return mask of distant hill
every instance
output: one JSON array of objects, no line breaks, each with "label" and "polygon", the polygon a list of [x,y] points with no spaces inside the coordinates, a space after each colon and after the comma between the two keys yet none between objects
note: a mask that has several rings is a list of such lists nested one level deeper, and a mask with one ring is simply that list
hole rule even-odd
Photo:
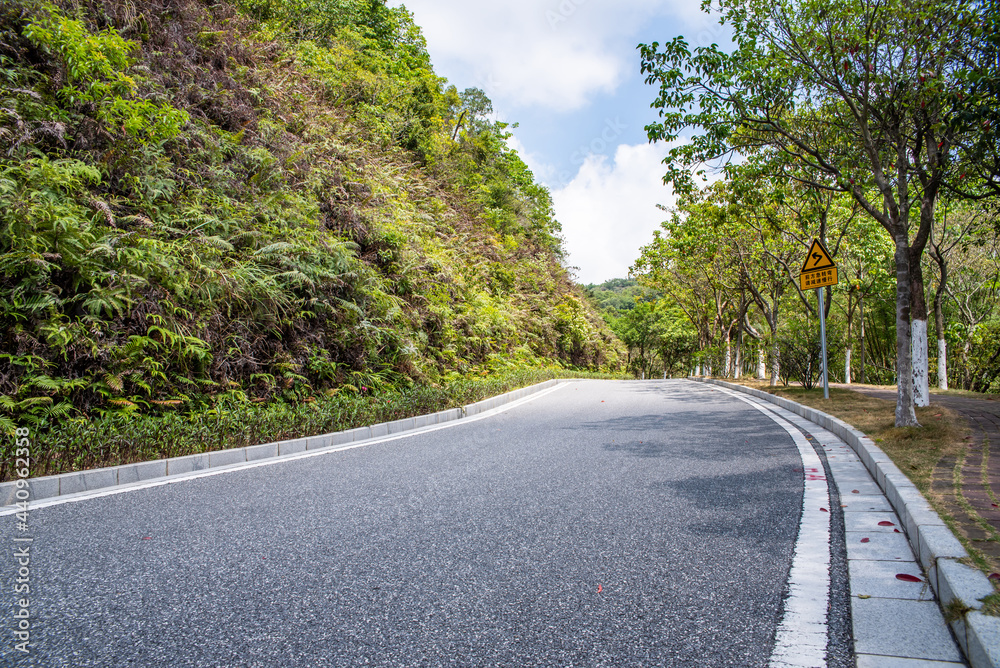
[{"label": "distant hill", "polygon": [[661,296],[659,292],[640,285],[635,280],[619,278],[606,281],[601,284],[589,284],[585,286],[587,292],[600,309],[618,314],[634,309],[637,302],[648,302],[655,301]]}]

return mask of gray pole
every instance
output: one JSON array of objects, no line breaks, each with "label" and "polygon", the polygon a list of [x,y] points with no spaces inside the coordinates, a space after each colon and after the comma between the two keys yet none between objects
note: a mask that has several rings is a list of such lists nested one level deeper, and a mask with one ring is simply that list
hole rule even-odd
[{"label": "gray pole", "polygon": [[821,331],[822,359],[822,370],[823,378],[824,398],[829,399],[828,369],[826,336],[825,325],[824,288],[817,289],[819,304],[820,325]]}]

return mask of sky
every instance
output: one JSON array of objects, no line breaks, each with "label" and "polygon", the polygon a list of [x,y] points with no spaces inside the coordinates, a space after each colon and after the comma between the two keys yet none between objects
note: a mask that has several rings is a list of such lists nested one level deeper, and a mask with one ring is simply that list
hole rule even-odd
[{"label": "sky", "polygon": [[477,86],[491,98],[498,119],[517,124],[510,141],[541,183],[550,189],[568,254],[567,261],[579,283],[600,283],[613,278],[623,278],[666,215],[656,204],[671,206],[674,201],[672,190],[662,182],[667,145],[648,143],[644,126],[657,121],[657,111],[649,107],[658,90],[644,83],[637,44],[655,41],[662,43],[682,34],[692,47],[727,42],[725,30],[712,17],[701,12],[699,0],[509,0],[489,2],[462,0],[405,0],[405,5],[424,32],[435,71],[461,90]]}]

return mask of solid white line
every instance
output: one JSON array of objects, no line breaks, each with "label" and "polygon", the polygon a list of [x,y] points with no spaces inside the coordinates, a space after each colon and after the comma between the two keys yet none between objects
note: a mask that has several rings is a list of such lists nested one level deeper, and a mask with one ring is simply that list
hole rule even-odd
[{"label": "solid white line", "polygon": [[[163,477],[141,482],[115,486],[93,491],[49,498],[35,502],[30,502],[28,511],[64,504],[77,502],[145,489],[180,483],[195,479],[221,475],[228,473],[304,459],[390,442],[474,422],[494,416],[554,392],[567,385],[567,382],[561,382],[554,386],[496,408],[491,409],[472,417],[464,417],[441,424],[411,430],[390,436],[371,438],[359,442],[269,458],[251,462],[234,464],[196,472]],[[13,506],[0,510],[0,517],[24,511]]]},{"label": "solid white line", "polygon": [[715,390],[731,395],[759,410],[783,428],[792,438],[799,452],[803,464],[804,480],[801,520],[788,579],[788,595],[784,603],[784,613],[776,634],[775,644],[769,663],[770,668],[821,668],[826,666],[826,650],[828,642],[828,610],[830,590],[830,501],[828,485],[821,460],[808,441],[796,427],[770,409],[737,392],[715,386],[710,387]]}]

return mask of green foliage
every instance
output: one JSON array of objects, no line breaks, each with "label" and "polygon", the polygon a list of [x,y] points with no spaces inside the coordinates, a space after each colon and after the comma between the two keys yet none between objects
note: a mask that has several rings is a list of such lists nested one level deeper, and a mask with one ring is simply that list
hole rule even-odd
[{"label": "green foliage", "polygon": [[53,5],[44,5],[23,29],[24,36],[33,44],[59,60],[65,72],[65,85],[58,92],[59,97],[70,106],[93,105],[97,107],[97,116],[113,128],[119,128],[128,136],[154,142],[166,141],[175,137],[189,118],[186,112],[145,99],[136,99],[138,88],[136,79],[126,73],[134,63],[133,54],[139,50],[138,44],[123,39],[115,29],[108,28],[96,33],[89,32],[82,22],[66,17]]},{"label": "green foliage", "polygon": [[[136,402],[121,400],[122,409],[97,417],[64,419],[48,430],[34,430],[32,475],[51,475],[76,470],[163,458],[278,441],[358,427],[453,408],[553,378],[619,377],[554,369],[521,369],[485,377],[455,380],[438,386],[416,385],[406,388],[393,388],[377,376],[359,373],[355,378],[357,385],[330,392],[303,403],[255,402],[239,391],[225,392],[197,410],[184,410],[179,402],[160,402],[158,415],[139,410]],[[15,439],[9,438],[0,441],[0,480],[11,478]],[[17,409],[9,397],[0,396],[0,411]],[[7,429],[13,422],[0,415],[0,429]],[[46,406],[49,414],[57,412]]]},{"label": "green foliage", "polygon": [[[181,1],[167,14],[154,7],[99,1],[87,4],[15,0],[0,11],[0,350],[0,429],[28,420],[51,438],[52,472],[132,456],[173,436],[229,444],[241,421],[267,413],[284,426],[253,432],[278,437],[289,430],[325,429],[310,412],[330,396],[354,411],[347,398],[406,392],[531,368],[570,367],[616,369],[620,344],[559,264],[561,249],[550,196],[507,143],[507,125],[490,120],[491,103],[480,90],[458,91],[433,72],[422,35],[407,11],[378,0],[246,0],[233,7]],[[107,430],[92,444],[91,420]],[[209,416],[230,435],[212,436]]]}]

